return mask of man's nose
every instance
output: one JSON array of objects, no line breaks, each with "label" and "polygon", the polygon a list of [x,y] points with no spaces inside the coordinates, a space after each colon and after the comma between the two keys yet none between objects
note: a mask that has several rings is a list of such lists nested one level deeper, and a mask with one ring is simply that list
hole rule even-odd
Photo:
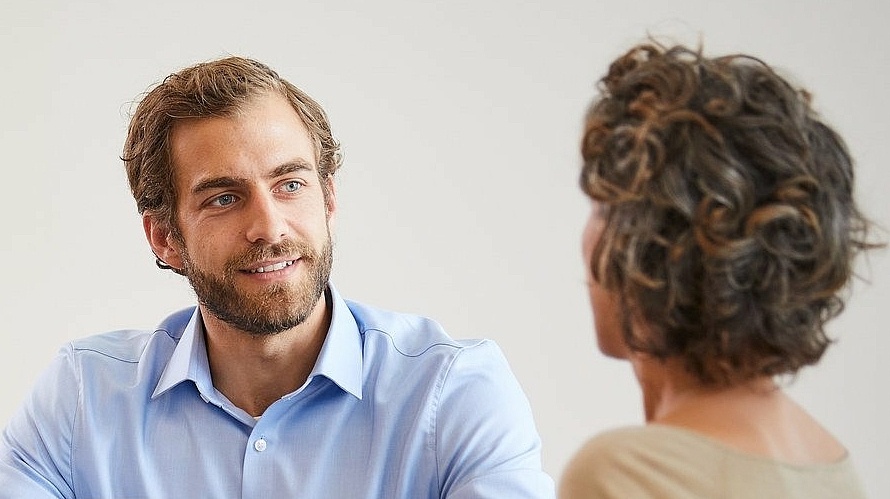
[{"label": "man's nose", "polygon": [[288,236],[289,227],[287,218],[282,206],[270,195],[254,196],[250,202],[251,206],[247,213],[248,218],[246,236],[251,243],[262,242],[273,244],[280,242]]}]

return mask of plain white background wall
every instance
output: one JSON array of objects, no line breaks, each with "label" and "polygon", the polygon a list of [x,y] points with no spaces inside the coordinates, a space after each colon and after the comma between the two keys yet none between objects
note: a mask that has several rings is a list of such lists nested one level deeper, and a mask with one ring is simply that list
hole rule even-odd
[{"label": "plain white background wall", "polygon": [[[588,204],[577,188],[578,144],[582,115],[608,62],[650,32],[694,44],[701,38],[708,53],[749,52],[785,70],[815,94],[815,106],[845,136],[858,162],[858,189],[863,209],[884,226],[890,228],[890,210],[885,200],[890,155],[888,82],[888,6],[883,2],[640,0],[635,2],[553,1],[527,2],[490,1],[190,2],[163,0],[144,2],[47,0],[40,2],[6,2],[0,9],[0,146],[3,184],[0,205],[3,231],[0,360],[0,424],[7,422],[40,371],[66,340],[112,329],[152,327],[164,314],[194,301],[186,282],[154,267],[119,159],[132,100],[170,72],[192,63],[229,54],[248,55],[266,62],[325,105],[346,157],[338,182],[340,210],[336,228],[335,280],[343,295],[389,308],[433,316],[456,337],[492,337],[502,346],[532,403],[543,442],[545,468],[557,479],[570,455],[586,437],[609,426],[642,422],[639,395],[629,367],[596,353],[579,254],[579,238]],[[887,253],[879,252],[861,269],[871,282],[856,282],[848,309],[830,328],[838,340],[820,365],[803,372],[789,391],[848,445],[871,497],[890,497],[890,479],[884,469],[890,445],[886,313],[890,291]]]}]

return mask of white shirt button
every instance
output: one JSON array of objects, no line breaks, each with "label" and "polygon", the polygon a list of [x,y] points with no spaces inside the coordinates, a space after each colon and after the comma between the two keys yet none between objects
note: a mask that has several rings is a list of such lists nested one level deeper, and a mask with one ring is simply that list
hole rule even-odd
[{"label": "white shirt button", "polygon": [[267,443],[265,439],[261,438],[257,440],[256,440],[254,444],[254,447],[257,452],[261,452],[265,451],[267,447]]}]

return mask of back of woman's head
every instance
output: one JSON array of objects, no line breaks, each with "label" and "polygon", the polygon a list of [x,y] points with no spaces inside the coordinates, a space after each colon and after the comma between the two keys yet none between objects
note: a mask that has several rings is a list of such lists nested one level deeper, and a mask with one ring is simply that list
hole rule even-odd
[{"label": "back of woman's head", "polygon": [[[762,61],[743,55],[709,58],[680,46],[669,48],[651,44],[636,47],[614,62],[600,82],[601,95],[589,109],[582,145],[583,167],[580,179],[582,189],[604,207],[605,227],[589,263],[596,279],[618,296],[626,313],[625,338],[631,349],[660,357],[684,357],[688,370],[705,384],[729,384],[759,376],[792,373],[819,360],[830,342],[823,326],[844,308],[841,294],[853,274],[853,256],[867,246],[867,223],[853,199],[854,176],[851,158],[841,137],[815,115],[806,91],[795,89]],[[628,327],[633,320],[645,327]]]}]

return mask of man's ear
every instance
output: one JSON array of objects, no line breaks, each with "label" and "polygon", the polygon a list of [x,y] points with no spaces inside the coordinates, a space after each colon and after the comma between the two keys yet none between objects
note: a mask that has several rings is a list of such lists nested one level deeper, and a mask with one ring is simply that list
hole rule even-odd
[{"label": "man's ear", "polygon": [[325,200],[327,217],[329,222],[331,222],[336,212],[337,205],[335,184],[333,175],[327,175],[323,180],[327,194]]},{"label": "man's ear", "polygon": [[175,243],[171,230],[166,222],[161,221],[151,213],[143,212],[143,226],[147,240],[157,258],[169,266],[175,271],[183,269],[183,262],[180,254],[180,250]]}]

